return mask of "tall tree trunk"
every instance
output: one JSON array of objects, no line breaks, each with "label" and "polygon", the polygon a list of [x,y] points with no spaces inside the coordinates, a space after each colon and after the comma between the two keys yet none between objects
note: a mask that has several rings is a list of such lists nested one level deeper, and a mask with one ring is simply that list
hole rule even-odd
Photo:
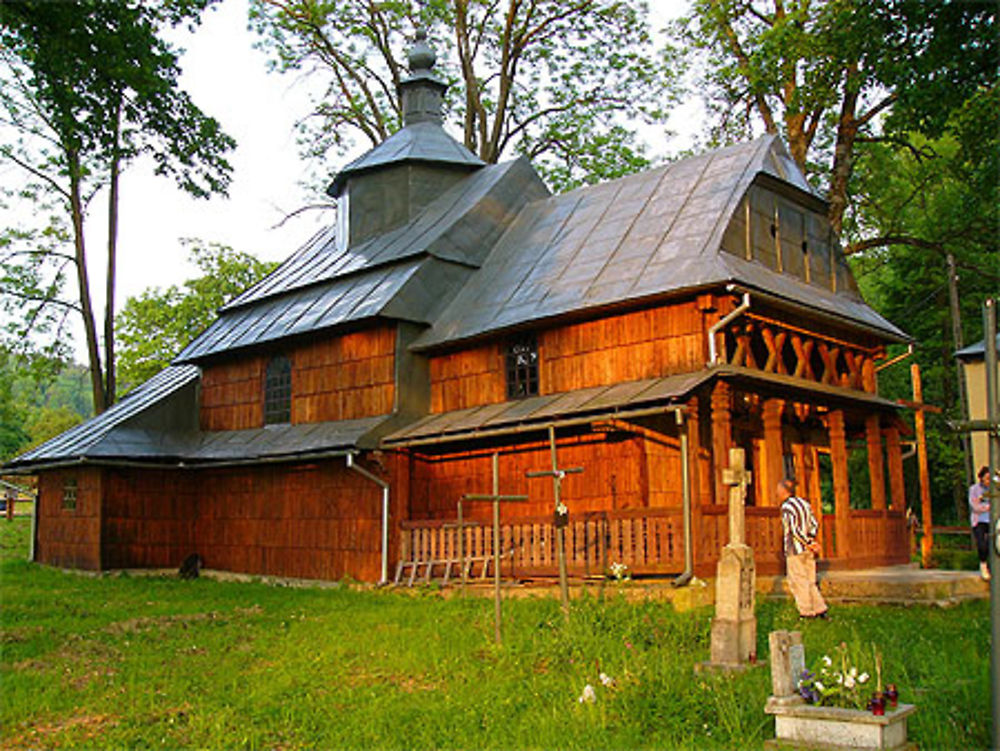
[{"label": "tall tree trunk", "polygon": [[107,261],[104,336],[105,366],[105,396],[106,406],[110,406],[116,401],[116,372],[114,338],[114,327],[116,272],[119,196],[120,158],[120,122],[121,104],[120,99],[114,115],[114,141],[111,158],[108,215]]},{"label": "tall tree trunk", "polygon": [[848,197],[848,185],[853,165],[853,151],[858,129],[856,115],[858,96],[856,81],[858,74],[857,64],[853,63],[845,70],[844,85],[844,96],[839,117],[828,194],[829,209],[828,216],[832,228],[839,235],[842,229],[843,217],[846,210]]},{"label": "tall tree trunk", "polygon": [[78,154],[73,149],[67,149],[70,187],[70,200],[74,237],[75,262],[80,299],[80,306],[85,332],[95,413],[100,414],[107,408],[96,326],[91,299],[88,274],[84,232],[83,210],[80,181],[80,166]]}]

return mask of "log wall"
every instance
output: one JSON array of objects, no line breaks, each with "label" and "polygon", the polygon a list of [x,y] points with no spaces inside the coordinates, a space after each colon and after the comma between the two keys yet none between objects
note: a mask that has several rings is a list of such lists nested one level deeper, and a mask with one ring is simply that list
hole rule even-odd
[{"label": "log wall", "polygon": [[[540,394],[549,394],[699,370],[706,360],[705,308],[712,300],[687,300],[664,306],[609,316],[541,331],[538,335]],[[503,342],[492,343],[430,358],[431,411],[437,413],[504,401],[506,385]]]},{"label": "log wall", "polygon": [[[100,544],[102,479],[100,470],[89,468],[71,470],[42,472],[39,477],[38,516],[38,541],[36,551],[36,560],[49,565],[98,571],[101,567]],[[63,495],[66,482],[72,479],[77,481],[76,506],[73,510],[63,507]]]},{"label": "log wall", "polygon": [[[292,388],[291,423],[303,423],[345,420],[387,414],[393,410],[395,394],[394,382],[396,331],[394,326],[384,324],[367,329],[290,347],[286,352],[292,364]],[[205,367],[202,376],[201,401],[201,427],[205,430],[236,430],[262,427],[263,423],[264,375],[269,357],[248,355],[238,360]]]}]

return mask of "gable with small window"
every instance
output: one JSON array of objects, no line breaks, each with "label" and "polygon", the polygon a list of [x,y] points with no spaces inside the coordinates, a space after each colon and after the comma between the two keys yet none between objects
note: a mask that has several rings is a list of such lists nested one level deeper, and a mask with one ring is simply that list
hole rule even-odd
[{"label": "gable with small window", "polygon": [[533,333],[517,338],[509,343],[506,350],[505,361],[507,399],[516,399],[539,395],[539,365],[537,339]]},{"label": "gable with small window", "polygon": [[268,362],[265,375],[264,394],[264,424],[278,424],[289,423],[291,416],[292,368],[290,360],[284,356],[278,356],[273,358]]}]

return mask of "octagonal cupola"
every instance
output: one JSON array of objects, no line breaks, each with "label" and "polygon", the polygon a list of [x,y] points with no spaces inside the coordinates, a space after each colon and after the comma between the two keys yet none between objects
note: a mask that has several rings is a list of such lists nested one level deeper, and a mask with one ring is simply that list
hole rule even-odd
[{"label": "octagonal cupola", "polygon": [[423,30],[418,28],[408,56],[409,76],[399,83],[398,90],[404,126],[383,142],[346,166],[339,172],[327,190],[328,194],[337,199],[344,244],[353,246],[408,222],[432,201],[470,173],[486,164],[442,128],[444,95],[448,86],[433,74],[436,56]]}]

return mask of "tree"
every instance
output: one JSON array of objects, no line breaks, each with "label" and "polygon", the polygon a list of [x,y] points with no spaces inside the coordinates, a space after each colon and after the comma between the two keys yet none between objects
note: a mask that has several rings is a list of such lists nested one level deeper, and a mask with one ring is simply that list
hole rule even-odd
[{"label": "tree", "polygon": [[[113,402],[116,389],[114,310],[121,170],[142,153],[152,157],[158,174],[172,176],[182,189],[199,197],[227,191],[230,167],[224,156],[235,145],[215,120],[205,115],[178,86],[178,53],[158,35],[164,27],[185,24],[192,29],[211,0],[170,0],[160,3],[77,0],[55,3],[42,0],[6,0],[0,4],[0,156],[22,171],[25,181],[19,189],[6,191],[9,199],[32,202],[46,224],[11,228],[0,235],[0,260],[4,266],[0,285],[8,313],[23,313],[14,331],[23,343],[31,340],[28,333],[53,335],[62,342],[67,315],[78,314],[83,322],[95,409],[100,412]],[[100,338],[92,297],[86,229],[92,199],[102,190],[107,190],[107,236],[103,343]],[[68,274],[75,276],[76,290],[72,295],[65,291]],[[60,351],[57,343],[48,352]]]},{"label": "tree", "polygon": [[214,320],[217,310],[226,302],[274,270],[277,264],[258,260],[252,255],[235,251],[229,247],[213,243],[205,244],[195,240],[186,240],[192,260],[202,273],[197,277],[186,281],[181,288],[171,286],[162,290],[153,288],[127,300],[118,318],[117,324],[121,346],[119,365],[123,390],[133,387],[153,376],[169,363],[191,340]]},{"label": "tree", "polygon": [[719,119],[714,137],[724,140],[753,129],[758,120],[769,133],[781,132],[801,169],[824,176],[832,226],[839,232],[848,206],[849,185],[859,143],[880,140],[902,142],[915,130],[933,138],[941,134],[950,114],[979,88],[996,81],[998,45],[995,2],[926,2],[922,0],[695,0],[690,16],[680,22],[674,32],[701,55],[702,84]]},{"label": "tree", "polygon": [[[422,24],[439,53],[437,72],[452,83],[447,104],[454,119],[460,122],[465,145],[489,164],[514,151],[534,159],[557,190],[616,176],[648,164],[633,129],[640,122],[662,124],[676,93],[677,72],[672,50],[656,52],[650,37],[645,4],[637,0],[598,2],[594,0],[431,0],[417,14],[416,3],[406,1],[373,3],[368,0],[251,0],[251,20],[281,71],[305,70],[328,81],[322,100],[304,123],[308,155],[315,157],[344,153],[358,135],[373,147],[401,127],[397,85],[407,74],[404,58],[408,43],[404,35]],[[579,141],[584,132],[589,143],[602,142],[605,147],[586,153]]]},{"label": "tree", "polygon": [[[934,499],[952,498],[962,520],[965,508],[964,487],[973,480],[965,471],[959,436],[949,429],[946,421],[963,419],[954,351],[961,344],[953,338],[956,322],[966,345],[982,337],[982,302],[1000,287],[1000,241],[996,230],[1000,223],[1000,130],[995,126],[1000,107],[1000,85],[977,92],[948,120],[945,135],[931,140],[914,133],[908,136],[911,148],[900,149],[885,143],[865,145],[866,155],[855,175],[854,194],[859,230],[876,238],[895,237],[913,238],[911,242],[867,247],[854,258],[855,271],[866,297],[891,319],[902,322],[919,343],[914,356],[922,368],[926,401],[944,407],[944,415],[928,414],[928,448]],[[882,392],[890,397],[910,398],[906,368],[887,372],[881,380]],[[948,256],[953,257],[957,272],[958,320],[953,322],[948,295]]]}]

